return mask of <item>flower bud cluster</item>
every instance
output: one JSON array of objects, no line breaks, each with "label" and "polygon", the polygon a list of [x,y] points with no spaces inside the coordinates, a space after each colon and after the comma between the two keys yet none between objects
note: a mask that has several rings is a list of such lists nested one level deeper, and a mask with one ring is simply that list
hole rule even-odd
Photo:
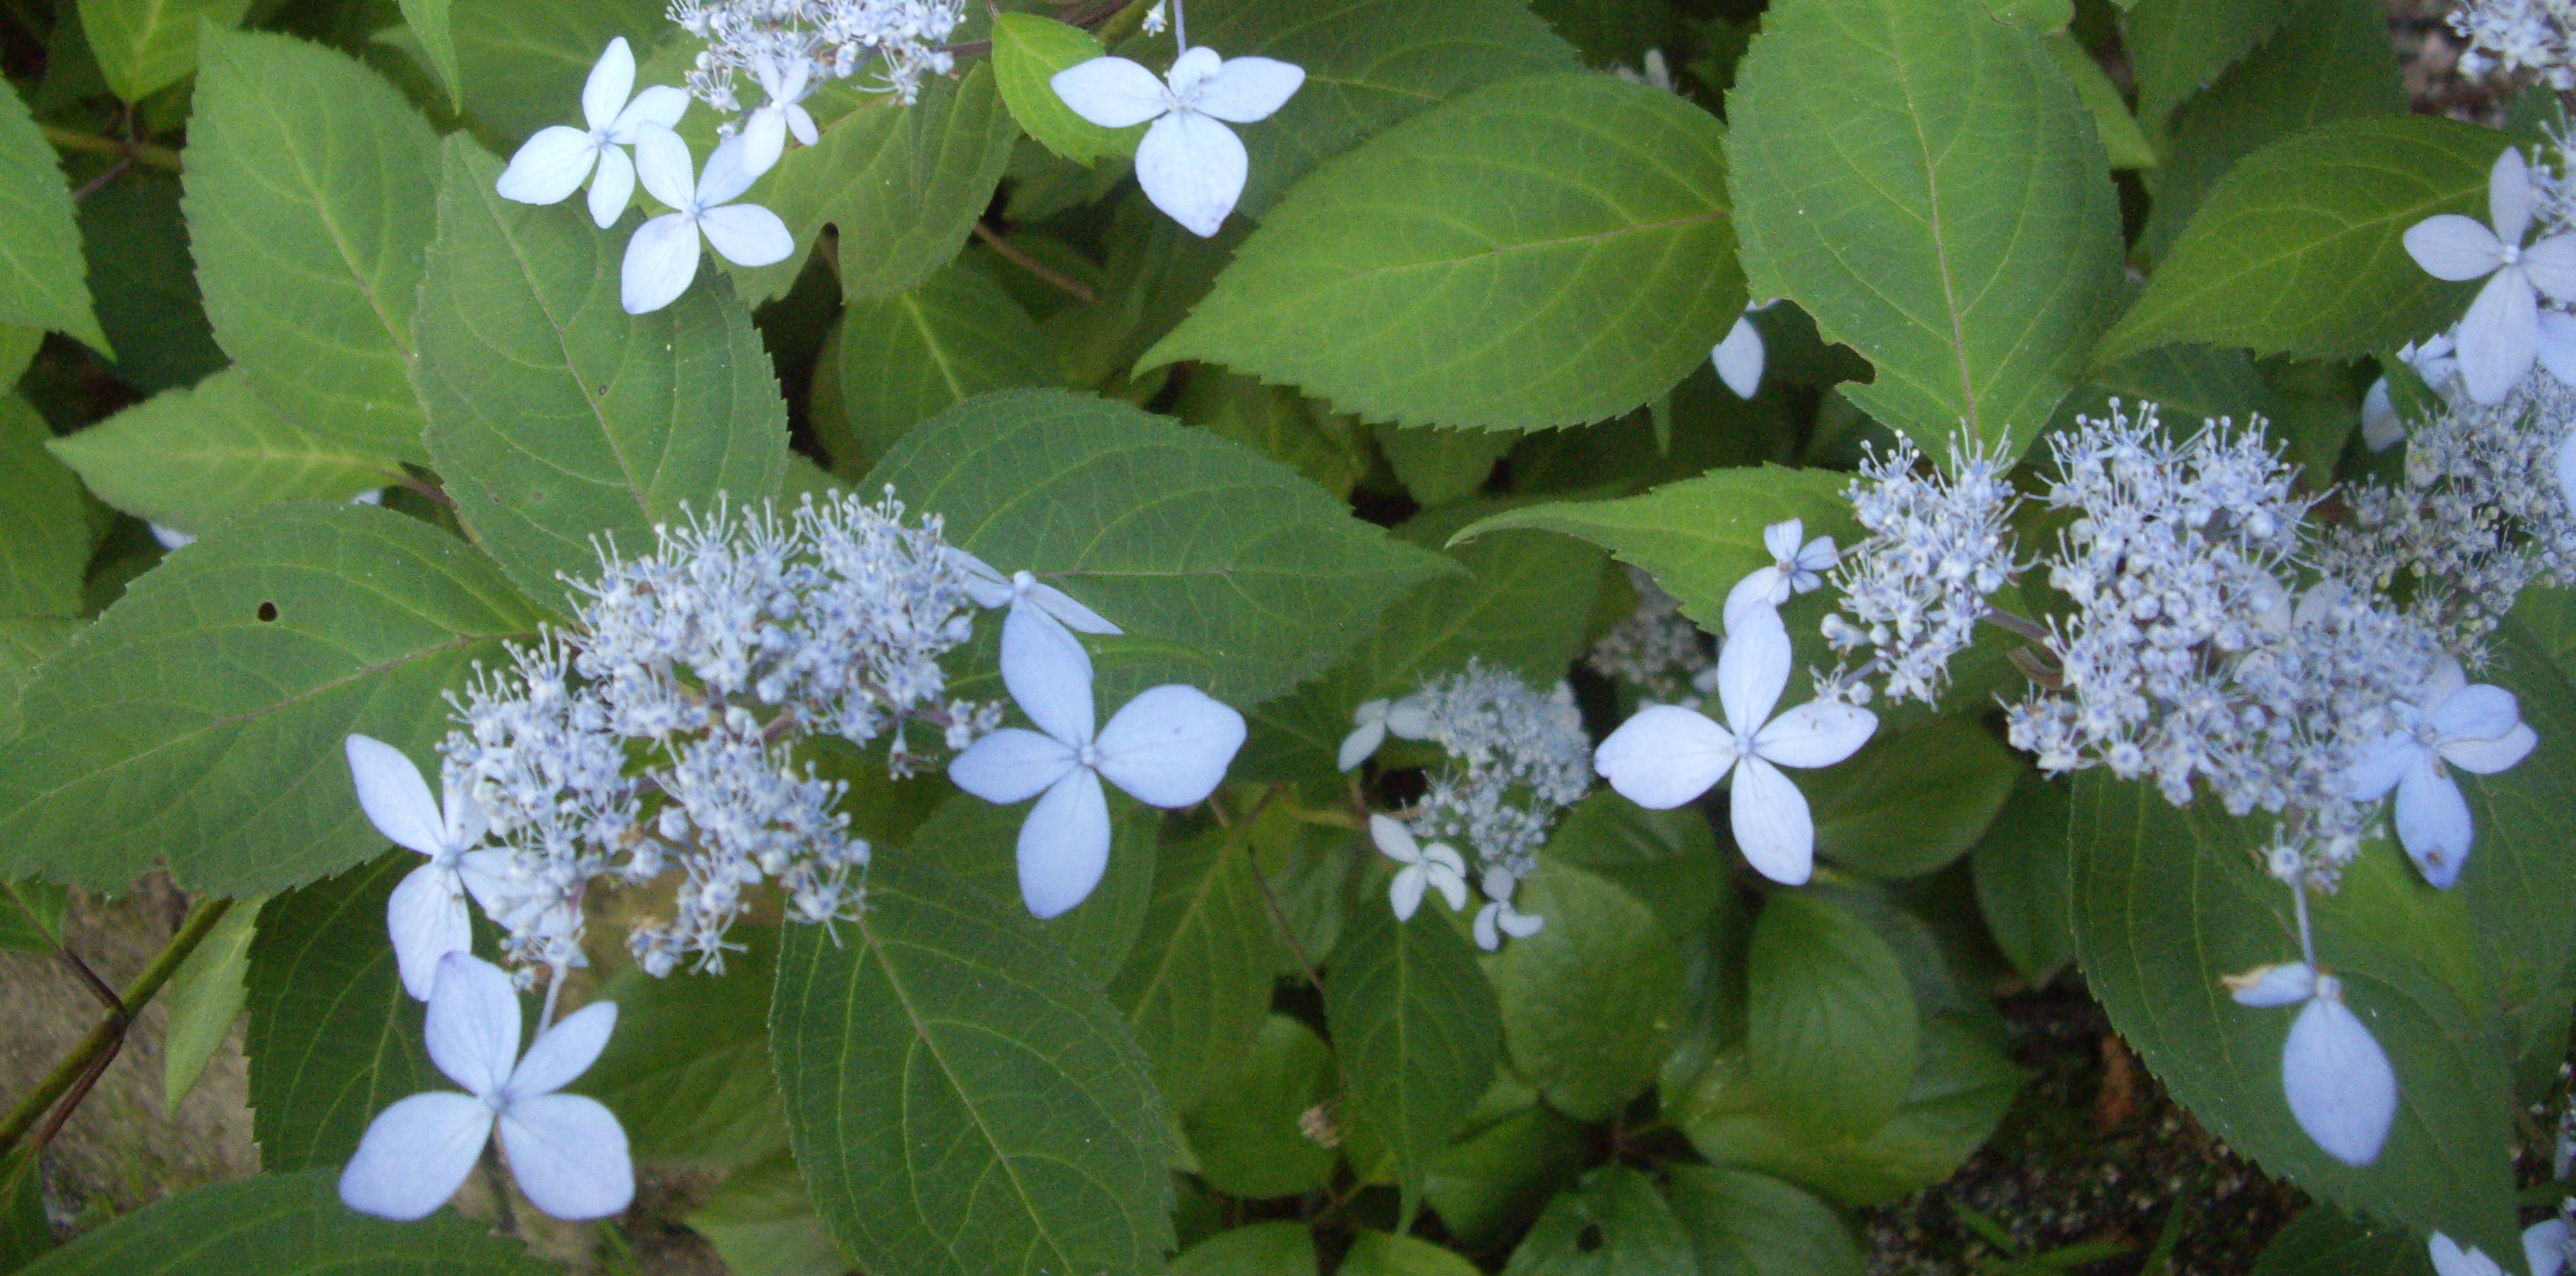
[{"label": "flower bud cluster", "polygon": [[2558,91],[2576,90],[2576,4],[2566,0],[2470,0],[2448,18],[2450,26],[2470,46],[2459,60],[2460,69],[2470,76],[2531,71]]},{"label": "flower bud cluster", "polygon": [[1680,603],[1641,570],[1625,567],[1637,598],[1636,609],[1593,644],[1584,661],[1594,672],[1632,687],[1638,694],[1660,702],[1670,702],[1683,695],[1695,676],[1715,663],[1707,636],[1681,612]]},{"label": "flower bud cluster", "polygon": [[868,90],[889,93],[908,105],[915,100],[925,76],[950,74],[955,59],[943,46],[963,18],[963,0],[673,0],[670,18],[706,43],[685,80],[689,93],[721,113],[733,115],[747,109],[736,95],[737,75],[814,83],[873,73]]},{"label": "flower bud cluster", "polygon": [[1476,854],[1489,898],[1508,899],[1511,884],[1529,876],[1559,812],[1584,796],[1592,778],[1591,747],[1569,687],[1562,682],[1542,694],[1511,673],[1489,669],[1472,659],[1464,670],[1430,680],[1416,698],[1425,720],[1422,738],[1438,743],[1460,764],[1436,772],[1408,827],[1418,839],[1465,842]]},{"label": "flower bud cluster", "polygon": [[1953,439],[1947,472],[1921,473],[1921,454],[1908,440],[1885,453],[1867,456],[1846,494],[1869,537],[1844,552],[1833,578],[1844,614],[1828,615],[1823,628],[1828,643],[1847,656],[1867,648],[1874,660],[1862,670],[1827,679],[1837,694],[1864,704],[1871,692],[1862,675],[1876,673],[1889,699],[1935,702],[1946,679],[1949,661],[1973,642],[1977,624],[1988,613],[1988,597],[2012,581],[2019,570],[2008,525],[2019,498],[2006,476],[2009,466],[2002,451]]},{"label": "flower bud cluster", "polygon": [[803,502],[790,518],[727,508],[657,529],[654,550],[630,559],[605,546],[596,579],[570,582],[577,594],[574,623],[515,653],[509,671],[479,674],[455,708],[461,725],[443,745],[447,769],[489,816],[492,836],[508,852],[494,911],[515,961],[559,967],[579,963],[584,890],[600,876],[638,887],[677,873],[674,919],[641,923],[629,940],[641,966],[661,975],[685,955],[718,966],[728,926],[746,909],[745,888],[772,885],[798,920],[825,922],[854,915],[870,850],[835,809],[843,788],[792,760],[795,743],[828,734],[863,746],[890,732],[889,768],[902,775],[920,766],[904,738],[907,723],[936,727],[946,748],[963,749],[998,720],[998,707],[948,700],[940,658],[972,637],[973,605],[962,561],[946,548],[936,518],[910,522],[891,493],[874,505],[848,495]]}]

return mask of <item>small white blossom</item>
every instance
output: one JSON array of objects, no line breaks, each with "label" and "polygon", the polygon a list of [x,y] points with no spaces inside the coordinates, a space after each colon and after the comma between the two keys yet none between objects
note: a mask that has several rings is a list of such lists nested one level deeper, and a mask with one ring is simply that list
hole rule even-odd
[{"label": "small white blossom", "polygon": [[1741,614],[1760,607],[1779,608],[1797,594],[1810,592],[1823,585],[1822,573],[1833,570],[1841,561],[1831,536],[1820,536],[1802,543],[1803,521],[1795,518],[1766,526],[1762,537],[1774,560],[1773,564],[1748,574],[1727,594],[1721,620],[1731,630]]},{"label": "small white blossom", "polygon": [[513,1175],[529,1202],[551,1216],[571,1220],[607,1217],[625,1209],[634,1194],[628,1139],[610,1109],[590,1097],[558,1093],[597,1060],[617,1020],[614,1003],[594,1002],[545,1031],[520,1056],[521,1012],[510,978],[497,968],[459,951],[441,959],[426,1013],[425,1046],[434,1065],[467,1092],[428,1092],[400,1100],[375,1117],[338,1183],[342,1201],[359,1212],[406,1221],[426,1216],[452,1197],[467,1177],[496,1126]]},{"label": "small white blossom", "polygon": [[[2530,1276],[2560,1276],[2567,1264],[2566,1244],[2570,1228],[2564,1219],[2550,1219],[2525,1229],[2520,1238]],[[2496,1261],[2474,1246],[2464,1250],[2445,1234],[2435,1232],[2429,1241],[2428,1251],[2437,1276],[2507,1276]]]},{"label": "small white blossom", "polygon": [[2454,883],[2472,848],[2474,831],[2468,803],[2445,766],[2490,775],[2516,766],[2537,744],[2537,735],[2520,721],[2514,695],[2490,684],[2469,685],[2457,661],[2444,656],[2419,690],[2396,707],[2397,728],[2362,754],[2349,773],[2354,799],[2370,803],[2396,789],[2395,822],[2402,845],[2430,883],[2446,889]]},{"label": "small white blossom", "polygon": [[2281,1070],[2285,1099],[2300,1127],[2328,1154],[2347,1165],[2364,1166],[2376,1161],[2394,1121],[2398,1096],[2397,1079],[2385,1053],[2358,1017],[2343,1003],[2342,981],[2303,962],[2262,967],[2225,980],[2236,1002],[2255,1007],[2302,1006],[2285,1043]]},{"label": "small white blossom", "polygon": [[1301,87],[1306,73],[1293,64],[1261,57],[1225,59],[1204,46],[1182,52],[1163,80],[1132,60],[1115,57],[1094,58],[1055,74],[1050,83],[1067,106],[1090,122],[1112,129],[1154,121],[1135,153],[1136,177],[1150,201],[1181,225],[1201,237],[1214,237],[1239,198],[1249,172],[1246,150],[1225,123],[1253,123],[1274,114]]},{"label": "small white blossom", "polygon": [[1711,361],[1723,384],[1740,399],[1752,399],[1758,391],[1764,372],[1767,352],[1762,335],[1750,318],[1752,307],[1736,320],[1725,338],[1711,349]]},{"label": "small white blossom", "polygon": [[654,85],[631,97],[637,64],[624,37],[612,40],[589,74],[581,99],[585,127],[550,126],[539,131],[521,146],[496,184],[497,194],[517,202],[550,206],[568,197],[586,179],[592,180],[589,209],[598,227],[612,226],[630,202],[638,173],[622,147],[636,144],[646,126],[673,128],[684,114],[690,99],[681,89]]},{"label": "small white blossom", "polygon": [[723,257],[741,266],[758,267],[784,260],[794,252],[793,236],[775,214],[760,205],[732,203],[758,176],[746,163],[745,143],[740,137],[721,143],[709,157],[702,175],[693,178],[686,144],[665,126],[647,125],[637,139],[636,170],[648,192],[675,211],[652,218],[636,231],[629,243],[621,273],[621,303],[628,314],[642,314],[660,310],[684,293],[698,272],[700,235]]},{"label": "small white blossom", "polygon": [[751,70],[768,99],[745,118],[740,135],[745,145],[743,165],[754,176],[764,173],[780,159],[786,137],[791,131],[800,143],[809,147],[819,142],[819,130],[802,102],[812,87],[813,62],[805,58],[791,58],[783,68],[776,59],[763,55],[754,57]]},{"label": "small white blossom", "polygon": [[1383,855],[1405,866],[1396,873],[1390,886],[1390,902],[1398,921],[1410,921],[1428,889],[1435,889],[1447,900],[1452,911],[1462,911],[1467,903],[1466,866],[1456,850],[1440,842],[1422,846],[1401,823],[1383,814],[1371,814],[1370,827],[1373,840]]},{"label": "small white blossom", "polygon": [[472,939],[464,892],[471,888],[478,899],[488,899],[497,885],[490,873],[500,854],[476,850],[488,825],[471,792],[461,791],[452,773],[443,778],[443,801],[434,803],[419,769],[400,749],[354,733],[345,739],[345,752],[360,805],[376,828],[394,843],[429,857],[429,862],[409,873],[392,893],[387,906],[388,928],[403,987],[414,999],[428,999],[442,958],[450,952],[468,950]]},{"label": "small white blossom", "polygon": [[1641,57],[1641,69],[1632,69],[1623,64],[1612,66],[1611,71],[1622,80],[1670,92],[1676,91],[1675,82],[1667,59],[1660,48],[1648,48]]},{"label": "small white blossom", "polygon": [[1057,916],[1087,898],[1104,873],[1112,837],[1102,778],[1149,805],[1173,809],[1202,801],[1217,787],[1246,735],[1241,714],[1192,687],[1172,683],[1142,692],[1095,732],[1090,658],[1068,631],[1054,625],[1005,626],[1000,663],[1006,687],[1039,731],[1008,728],[987,734],[953,761],[948,774],[960,788],[990,802],[1010,804],[1038,797],[1017,838],[1017,863],[1025,905],[1040,919]]},{"label": "small white blossom", "polygon": [[[2522,242],[2532,223],[2534,190],[2527,164],[2519,150],[2508,147],[2490,170],[2490,225],[2459,214],[2439,214],[2407,229],[2403,242],[2419,266],[2437,278],[2452,281],[2488,279],[2460,325],[2454,340],[2470,396],[2482,403],[2497,403],[2530,370],[2541,348],[2540,297],[2576,298],[2576,235],[2552,235],[2526,247]],[[2576,364],[2576,350],[2559,355]]]},{"label": "small white blossom", "polygon": [[1156,0],[1143,17],[1140,28],[1146,36],[1158,36],[1170,27],[1166,11],[1170,0]]},{"label": "small white blossom", "polygon": [[[2419,343],[2410,342],[2398,350],[2397,358],[2411,367],[2431,387],[2448,402],[2465,391],[2453,389],[2459,369],[2451,337],[2446,333],[2430,337]],[[2361,411],[2361,426],[2365,443],[2372,451],[2383,451],[2406,439],[2406,425],[2395,408],[2387,377],[2381,376],[2366,392]]]},{"label": "small white blossom", "polygon": [[1486,952],[1499,951],[1504,937],[1529,938],[1544,929],[1545,917],[1520,913],[1511,903],[1519,878],[1498,868],[1485,873],[1479,887],[1488,899],[1474,918],[1471,930],[1477,945]]},{"label": "small white blossom", "polygon": [[1807,799],[1778,767],[1809,768],[1833,765],[1853,755],[1874,733],[1877,718],[1864,708],[1820,699],[1773,717],[1793,662],[1790,640],[1775,610],[1759,607],[1742,616],[1720,649],[1716,685],[1725,720],[1722,724],[1694,710],[1664,704],[1643,709],[1601,742],[1594,764],[1615,789],[1643,808],[1666,809],[1689,803],[1731,774],[1730,816],[1736,841],[1754,867],[1770,879],[1792,885],[1804,883],[1812,872],[1814,829]]},{"label": "small white blossom", "polygon": [[1871,536],[1844,552],[1834,582],[1840,591],[1842,613],[1826,617],[1823,635],[1838,652],[1871,651],[1873,671],[1891,699],[1936,702],[1951,659],[1971,645],[1991,596],[2019,573],[2008,523],[2020,498],[2007,477],[2008,459],[1973,442],[1952,442],[1948,474],[1918,475],[1920,454],[1909,441],[1900,441],[1889,453],[1867,457],[1847,491],[1859,523]]},{"label": "small white blossom", "polygon": [[1437,769],[1407,826],[1418,838],[1462,841],[1473,851],[1481,871],[1503,870],[1517,879],[1536,869],[1536,856],[1560,810],[1581,798],[1591,785],[1590,744],[1568,686],[1561,682],[1542,695],[1512,673],[1489,670],[1473,659],[1464,671],[1431,679],[1416,695],[1389,707],[1389,730],[1407,736],[1414,726],[1412,705],[1419,705],[1421,738],[1435,743],[1462,765]]},{"label": "small white blossom", "polygon": [[1422,739],[1429,730],[1428,708],[1419,695],[1392,702],[1384,698],[1373,699],[1356,706],[1353,715],[1354,728],[1339,746],[1336,763],[1342,772],[1354,770],[1378,751],[1387,735],[1410,740]]},{"label": "small white blossom", "polygon": [[2559,92],[2576,90],[2576,5],[2567,0],[2470,0],[2447,18],[2452,28],[2469,45],[2457,63],[2462,73],[2473,76],[2531,71]]},{"label": "small white blossom", "polygon": [[967,589],[978,605],[989,609],[1009,607],[1009,621],[1017,621],[1025,615],[1040,623],[1050,622],[1084,634],[1117,635],[1124,632],[1116,625],[1061,590],[1037,580],[1034,573],[1024,570],[1006,576],[974,554],[951,547],[950,552],[967,574]]}]

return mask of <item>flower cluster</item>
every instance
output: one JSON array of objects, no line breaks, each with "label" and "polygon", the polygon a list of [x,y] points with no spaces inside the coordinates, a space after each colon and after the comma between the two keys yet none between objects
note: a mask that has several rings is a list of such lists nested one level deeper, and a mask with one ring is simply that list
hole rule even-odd
[{"label": "flower cluster", "polygon": [[964,17],[963,0],[674,0],[669,17],[705,43],[686,80],[689,94],[728,116],[744,111],[736,93],[737,76],[749,76],[766,92],[766,103],[726,128],[755,133],[780,127],[814,85],[868,74],[863,86],[909,104],[915,100],[924,77],[951,73],[955,61],[944,45]]},{"label": "flower cluster", "polygon": [[1714,663],[1705,634],[1681,612],[1680,603],[1640,570],[1626,567],[1638,600],[1635,610],[1594,643],[1584,661],[1595,672],[1635,688],[1643,696],[1666,703],[1679,698],[1696,677]]},{"label": "flower cluster", "polygon": [[1868,665],[1827,680],[1865,704],[1870,692],[1867,677],[1876,675],[1890,700],[1937,701],[1951,659],[1972,644],[1977,624],[1988,615],[1988,598],[2013,580],[2019,570],[2008,525],[2018,501],[2002,451],[1953,441],[1947,472],[1919,473],[1921,454],[1902,439],[1889,452],[1869,455],[1846,494],[1869,537],[1842,553],[1833,580],[1844,614],[1826,617],[1825,639],[1840,653],[1872,652]]},{"label": "flower cluster", "polygon": [[[2562,380],[2576,380],[2576,316],[2541,303],[2576,301],[2576,205],[2570,205],[2563,142],[2556,171],[2544,170],[2538,183],[2519,149],[2505,148],[2490,171],[2488,223],[2458,214],[2440,214],[2410,226],[2402,239],[2409,253],[2424,271],[2444,281],[2487,280],[2450,339],[2468,396],[2480,403],[2497,403],[2525,378],[2537,360]],[[2542,237],[2525,244],[2537,219]]]},{"label": "flower cluster", "polygon": [[2467,74],[2535,72],[2555,90],[2576,90],[2576,5],[2564,0],[2471,0],[2447,19],[2452,29],[2470,45],[2460,60],[2460,69]]}]

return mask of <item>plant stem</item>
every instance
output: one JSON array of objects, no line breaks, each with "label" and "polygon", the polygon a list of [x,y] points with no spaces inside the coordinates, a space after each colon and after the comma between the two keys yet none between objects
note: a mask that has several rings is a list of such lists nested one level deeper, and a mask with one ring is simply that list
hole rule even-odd
[{"label": "plant stem", "polygon": [[225,898],[200,902],[190,913],[179,930],[117,999],[122,1009],[112,1008],[0,1123],[0,1153],[6,1153],[59,1101],[69,1096],[60,1118],[48,1124],[39,1142],[50,1138],[111,1061],[135,1017],[222,919],[234,901]]},{"label": "plant stem", "polygon": [[137,141],[122,141],[46,123],[42,128],[47,139],[56,146],[65,150],[123,157],[173,172],[180,172],[182,165],[179,152],[169,147]]},{"label": "plant stem", "polygon": [[2031,620],[1999,609],[1989,608],[1980,619],[1984,622],[2031,641],[2044,647],[2052,641],[2052,636],[2046,628]]},{"label": "plant stem", "polygon": [[1093,289],[1044,265],[1009,243],[1006,239],[979,220],[973,227],[973,233],[999,256],[1040,280],[1086,303],[1097,304],[1099,299]]}]

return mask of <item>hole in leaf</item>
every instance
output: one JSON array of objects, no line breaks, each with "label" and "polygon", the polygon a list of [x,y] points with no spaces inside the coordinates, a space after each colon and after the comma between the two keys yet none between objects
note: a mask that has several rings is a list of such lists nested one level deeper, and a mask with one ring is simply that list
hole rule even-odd
[{"label": "hole in leaf", "polygon": [[1578,1252],[1587,1254],[1599,1251],[1603,1247],[1605,1240],[1603,1229],[1596,1223],[1587,1223],[1580,1230],[1575,1239],[1575,1247]]},{"label": "hole in leaf", "polygon": [[258,620],[264,623],[273,622],[278,618],[279,612],[275,602],[263,601],[257,608],[255,613]]}]

